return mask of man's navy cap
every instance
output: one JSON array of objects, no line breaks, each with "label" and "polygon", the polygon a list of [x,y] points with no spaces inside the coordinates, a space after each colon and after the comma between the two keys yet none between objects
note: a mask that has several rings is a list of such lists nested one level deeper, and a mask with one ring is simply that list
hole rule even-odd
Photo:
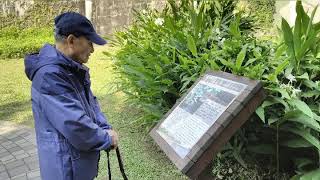
[{"label": "man's navy cap", "polygon": [[60,35],[68,36],[68,35],[72,34],[78,37],[80,36],[84,36],[89,40],[94,43],[100,45],[102,45],[106,44],[106,40],[105,40],[97,34],[91,22],[84,16],[78,13],[74,12],[68,12],[58,15],[55,19],[55,32]]}]

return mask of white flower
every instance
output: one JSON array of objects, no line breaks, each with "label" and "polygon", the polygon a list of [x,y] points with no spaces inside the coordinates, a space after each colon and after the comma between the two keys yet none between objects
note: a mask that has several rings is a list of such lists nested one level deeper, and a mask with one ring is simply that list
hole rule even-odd
[{"label": "white flower", "polygon": [[290,85],[286,84],[280,84],[280,88],[283,89],[291,88],[290,87]]},{"label": "white flower", "polygon": [[142,14],[146,14],[147,12],[144,8],[142,11]]},{"label": "white flower", "polygon": [[299,89],[293,89],[293,92],[296,93],[300,93],[303,92]]},{"label": "white flower", "polygon": [[194,9],[196,9],[198,5],[197,2],[198,1],[194,1],[193,3],[194,7]]},{"label": "white flower", "polygon": [[164,22],[164,19],[162,18],[157,18],[154,23],[159,26],[162,26]]},{"label": "white flower", "polygon": [[224,38],[222,38],[221,43],[223,44],[226,39]]},{"label": "white flower", "polygon": [[280,84],[280,88],[282,89],[286,89],[287,85],[285,84]]},{"label": "white flower", "polygon": [[296,81],[295,76],[294,76],[291,74],[290,74],[287,76],[286,77],[290,82],[291,83],[295,81]]},{"label": "white flower", "polygon": [[280,88],[282,89],[291,90],[295,88],[291,85],[289,84],[280,84]]},{"label": "white flower", "polygon": [[220,29],[218,28],[216,28],[215,31],[217,34],[220,34]]},{"label": "white flower", "polygon": [[298,89],[293,88],[292,91],[292,97],[297,97],[297,94],[301,93],[301,91],[302,90]]}]

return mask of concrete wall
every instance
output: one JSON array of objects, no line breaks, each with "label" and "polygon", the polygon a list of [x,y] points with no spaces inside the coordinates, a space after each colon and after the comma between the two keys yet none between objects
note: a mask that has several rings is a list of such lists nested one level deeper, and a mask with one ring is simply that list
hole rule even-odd
[{"label": "concrete wall", "polygon": [[[277,0],[276,3],[276,7],[275,22],[278,26],[281,22],[281,17],[285,18],[291,26],[293,26],[295,22],[296,15],[295,8],[296,4],[296,0]],[[320,5],[320,1],[318,0],[302,0],[302,3],[305,10],[310,16],[312,12],[316,5]],[[317,13],[316,13],[314,18],[314,22],[319,22],[320,20],[320,8],[318,7]]]},{"label": "concrete wall", "polygon": [[[63,3],[73,3],[77,7],[77,11],[86,16],[92,21],[95,26],[97,31],[102,35],[110,36],[114,31],[125,27],[129,25],[133,18],[133,9],[140,10],[147,8],[155,8],[160,10],[164,7],[166,0],[62,0],[59,2],[54,2],[60,5],[63,5]],[[14,14],[19,16],[23,16],[26,11],[31,7],[35,0],[0,0],[0,14]],[[49,0],[45,0],[51,3],[53,2]],[[62,7],[57,5],[56,8]]]},{"label": "concrete wall", "polygon": [[[34,3],[34,0],[0,0],[0,14],[6,15],[11,14],[13,14],[19,16],[23,16],[27,10],[31,8]],[[58,10],[65,6],[72,6],[78,12],[82,14],[84,14],[84,1],[82,0],[62,0],[60,1],[54,2],[50,1],[46,1],[49,3]]]},{"label": "concrete wall", "polygon": [[103,35],[111,36],[114,31],[122,28],[129,25],[132,20],[133,16],[133,9],[141,10],[147,7],[161,9],[164,7],[166,0],[93,0],[92,18],[93,23],[96,27],[97,32]]},{"label": "concrete wall", "polygon": [[26,10],[34,3],[33,0],[14,0],[16,1],[8,0],[1,0],[0,3],[0,13],[6,15],[11,14],[15,14],[19,16],[23,16]]}]

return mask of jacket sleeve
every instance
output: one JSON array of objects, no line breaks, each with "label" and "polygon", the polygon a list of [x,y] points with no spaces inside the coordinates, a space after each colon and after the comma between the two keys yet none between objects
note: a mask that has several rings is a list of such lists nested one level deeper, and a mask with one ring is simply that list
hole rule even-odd
[{"label": "jacket sleeve", "polygon": [[106,117],[101,110],[99,103],[96,97],[94,96],[93,95],[92,91],[91,93],[93,97],[94,101],[94,105],[93,106],[97,120],[98,125],[102,128],[105,129],[112,129],[112,127],[108,122],[107,118]]},{"label": "jacket sleeve", "polygon": [[76,91],[72,85],[69,79],[64,76],[67,76],[57,72],[44,73],[42,84],[41,83],[40,105],[44,114],[51,123],[73,146],[79,150],[86,151],[106,150],[111,147],[112,141],[106,130],[100,127],[96,124],[93,121],[87,114],[83,108],[81,101]]}]

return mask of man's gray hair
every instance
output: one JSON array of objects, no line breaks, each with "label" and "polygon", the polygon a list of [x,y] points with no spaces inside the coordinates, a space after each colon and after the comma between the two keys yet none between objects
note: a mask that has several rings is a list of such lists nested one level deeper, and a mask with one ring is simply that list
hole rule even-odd
[{"label": "man's gray hair", "polygon": [[66,36],[62,35],[57,32],[57,29],[55,29],[54,32],[54,37],[56,42],[63,42],[66,38]]}]

